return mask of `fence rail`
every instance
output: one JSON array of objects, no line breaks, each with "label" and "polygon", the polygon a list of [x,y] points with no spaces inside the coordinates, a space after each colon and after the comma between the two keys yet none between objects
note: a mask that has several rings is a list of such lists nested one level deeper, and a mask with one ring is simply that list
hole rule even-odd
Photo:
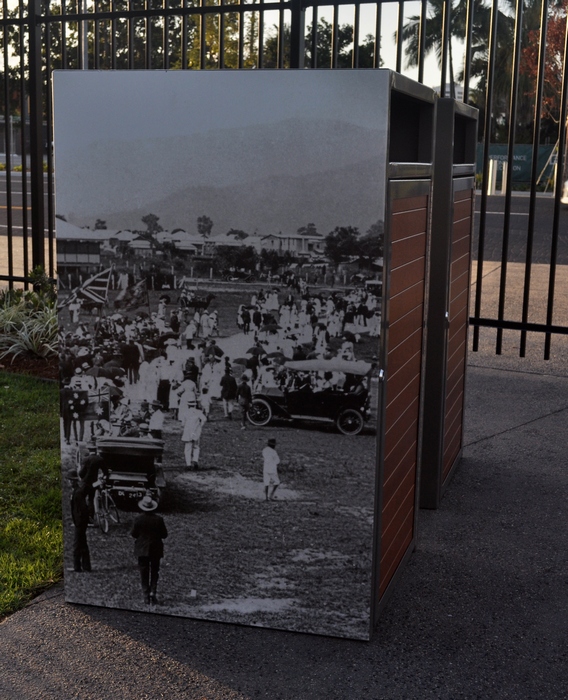
[{"label": "fence rail", "polygon": [[[568,34],[566,30],[567,0],[553,4],[546,0],[522,0],[501,4],[496,0],[427,0],[371,2],[308,0],[74,0],[1,0],[0,15],[0,113],[5,187],[0,204],[0,281],[25,285],[30,269],[41,264],[52,277],[55,273],[54,242],[55,225],[50,76],[53,69],[186,69],[391,68],[438,88],[441,96],[455,96],[480,108],[480,141],[483,151],[478,183],[480,188],[476,251],[477,263],[475,298],[472,318],[474,350],[478,349],[480,327],[497,328],[496,353],[503,352],[503,330],[520,331],[520,356],[525,356],[527,332],[544,333],[544,357],[550,358],[552,336],[568,334],[568,325],[555,323],[557,266],[568,262],[562,228],[561,194],[566,148]],[[511,294],[508,282],[511,268],[513,221],[517,199],[513,191],[513,166],[506,168],[502,220],[493,224],[488,191],[490,152],[493,142],[507,145],[507,163],[512,164],[517,143],[532,144],[531,176],[522,261],[524,272],[519,319],[506,318],[506,303]],[[552,220],[545,232],[541,227],[537,153],[543,143],[556,144],[556,178],[548,206],[552,207]],[[541,251],[546,238],[547,298],[545,318],[536,323],[530,314],[535,246]],[[489,238],[497,236],[500,293],[494,318],[484,315],[484,276]]]}]

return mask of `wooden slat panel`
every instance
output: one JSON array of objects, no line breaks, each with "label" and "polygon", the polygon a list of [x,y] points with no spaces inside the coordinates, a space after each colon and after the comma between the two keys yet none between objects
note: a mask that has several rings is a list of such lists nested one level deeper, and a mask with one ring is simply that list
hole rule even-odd
[{"label": "wooden slat panel", "polygon": [[387,379],[387,414],[393,414],[396,416],[403,413],[404,409],[412,403],[413,399],[419,395],[420,383],[420,374],[415,375],[403,389],[396,394],[389,396]]},{"label": "wooden slat panel", "polygon": [[446,447],[443,458],[443,479],[446,478],[462,446],[462,425],[460,420],[460,423],[456,425],[457,429],[453,436],[447,440]]},{"label": "wooden slat panel", "polygon": [[391,268],[393,270],[418,258],[424,257],[426,252],[426,233],[422,232],[392,243]]},{"label": "wooden slat panel", "polygon": [[420,323],[422,324],[422,305],[424,298],[424,281],[420,281],[405,291],[395,296],[391,296],[389,307],[389,341],[390,339],[390,330],[397,321],[406,315],[415,310],[419,307],[421,315],[421,319]]},{"label": "wooden slat panel", "polygon": [[[469,256],[470,252],[470,240],[469,236],[463,236],[452,243],[452,261],[457,260],[463,256]],[[469,224],[469,220],[467,223]]]},{"label": "wooden slat panel", "polygon": [[454,190],[454,203],[462,200],[467,199],[471,200],[473,196],[473,189],[464,189],[460,190]]},{"label": "wooden slat panel", "polygon": [[421,368],[421,353],[419,352],[414,355],[397,371],[393,373],[390,362],[388,363],[389,370],[387,374],[387,405],[390,401],[390,398],[399,395],[410,381],[415,377],[420,374]]},{"label": "wooden slat panel", "polygon": [[414,209],[422,209],[427,207],[428,203],[428,195],[421,195],[414,197],[409,197],[393,199],[392,204],[392,210],[393,214],[403,211],[406,211]]},{"label": "wooden slat panel", "polygon": [[385,453],[388,454],[398,442],[406,433],[410,426],[418,422],[418,399],[416,399],[395,421],[393,416],[389,416],[390,421],[386,420],[385,439]]},{"label": "wooden slat panel", "polygon": [[449,335],[450,341],[456,334],[461,332],[466,325],[468,320],[467,307],[466,305],[453,319],[450,319],[450,324]]},{"label": "wooden slat panel", "polygon": [[388,502],[392,495],[396,490],[398,485],[410,468],[414,468],[417,444],[417,423],[413,423],[405,434],[409,438],[400,440],[385,460],[383,491],[383,502]]},{"label": "wooden slat panel", "polygon": [[459,221],[471,217],[471,198],[467,198],[469,199],[458,201],[459,202],[454,201],[454,215],[453,217],[454,221]]},{"label": "wooden slat panel", "polygon": [[450,294],[450,299],[452,299],[465,290],[469,291],[469,277],[468,270],[467,270],[459,275],[451,277]]},{"label": "wooden slat panel", "polygon": [[383,504],[382,521],[386,540],[389,534],[389,529],[393,527],[397,529],[406,512],[413,510],[414,505],[415,489],[415,470],[410,470],[399,484],[398,488],[388,502]]},{"label": "wooden slat panel", "polygon": [[[422,325],[420,324],[410,336],[403,338],[402,342],[396,346],[389,352],[387,364],[387,376],[390,377],[400,370],[416,353],[421,353],[422,345]],[[394,338],[392,332],[389,336],[389,342]],[[403,321],[401,320],[397,325]]]},{"label": "wooden slat panel", "polygon": [[390,294],[392,298],[424,279],[425,275],[425,258],[422,257],[395,269],[391,271],[390,284]]},{"label": "wooden slat panel", "polygon": [[392,202],[390,280],[389,278],[388,337],[389,349],[386,366],[386,406],[385,417],[383,503],[381,519],[380,595],[384,592],[412,540],[415,515],[418,437],[419,400],[422,360],[423,314],[428,216],[428,194],[418,197],[397,199]]},{"label": "wooden slat panel", "polygon": [[458,391],[451,402],[448,402],[446,409],[445,419],[446,425],[446,432],[451,432],[452,428],[459,416],[461,419],[462,411],[462,403],[463,391]]},{"label": "wooden slat panel", "polygon": [[406,551],[412,540],[413,535],[414,511],[406,513],[406,514],[394,536],[389,535],[382,543],[383,549],[380,566],[381,577],[379,589],[379,594],[382,595],[386,589]]},{"label": "wooden slat panel", "polygon": [[[383,568],[381,572],[381,579],[379,587],[379,599],[383,596],[398,567],[408,548],[411,543],[413,535],[412,532],[405,537],[401,537],[396,543],[400,545],[398,551],[395,551],[393,555],[389,557],[389,560],[385,560]],[[401,536],[405,532],[401,530]]]},{"label": "wooden slat panel", "polygon": [[[385,455],[384,464],[385,468],[395,469],[393,465],[397,465],[405,452],[404,445],[405,443],[415,439],[418,429],[417,413],[409,410],[388,432],[385,436]],[[388,480],[390,474],[385,471],[384,480]]]},{"label": "wooden slat panel", "polygon": [[463,351],[460,344],[455,350],[448,358],[446,373],[447,371],[447,377],[451,377],[456,369],[458,367],[464,362],[465,354],[465,337],[462,341],[463,345]]},{"label": "wooden slat panel", "polygon": [[389,550],[392,551],[394,545],[396,545],[396,541],[399,536],[401,527],[404,526],[412,532],[414,523],[413,513],[414,509],[414,490],[410,494],[406,494],[404,503],[398,503],[399,506],[386,524],[382,532],[381,543],[382,548],[381,563],[388,559]]},{"label": "wooden slat panel", "polygon": [[451,234],[452,244],[459,240],[463,238],[470,238],[471,234],[471,217],[454,222],[452,227]]},{"label": "wooden slat panel", "polygon": [[463,386],[465,373],[465,353],[462,353],[462,360],[451,374],[447,374],[446,389],[446,395],[448,401],[455,392],[457,387]]},{"label": "wooden slat panel", "polygon": [[410,312],[405,315],[398,316],[396,321],[389,324],[389,353],[394,355],[399,345],[411,337],[417,330],[422,328],[423,322],[423,308],[421,304],[412,308]]},{"label": "wooden slat panel", "polygon": [[464,272],[469,270],[470,264],[470,260],[469,253],[456,260],[452,262],[451,269],[451,273],[452,277],[461,275]]},{"label": "wooden slat panel", "polygon": [[427,228],[428,216],[428,211],[426,208],[417,210],[401,212],[393,215],[391,222],[391,240],[394,245],[415,235],[425,232]]},{"label": "wooden slat panel", "polygon": [[461,294],[450,301],[449,313],[450,325],[452,322],[452,320],[460,316],[460,314],[467,307],[469,296],[466,289]]}]

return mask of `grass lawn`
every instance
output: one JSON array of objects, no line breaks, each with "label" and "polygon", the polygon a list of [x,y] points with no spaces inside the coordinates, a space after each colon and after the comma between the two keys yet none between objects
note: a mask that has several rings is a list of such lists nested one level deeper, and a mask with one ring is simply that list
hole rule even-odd
[{"label": "grass lawn", "polygon": [[40,591],[62,577],[62,537],[58,400],[58,384],[45,382],[31,377],[0,372],[0,619],[20,608]]}]

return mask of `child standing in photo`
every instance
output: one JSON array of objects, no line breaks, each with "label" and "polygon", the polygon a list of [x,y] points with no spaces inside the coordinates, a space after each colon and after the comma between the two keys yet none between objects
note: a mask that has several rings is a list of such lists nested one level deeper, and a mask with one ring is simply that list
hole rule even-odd
[{"label": "child standing in photo", "polygon": [[278,472],[278,466],[280,462],[279,456],[276,450],[276,439],[270,438],[262,452],[263,462],[263,477],[266,501],[275,500],[275,493],[280,483]]}]

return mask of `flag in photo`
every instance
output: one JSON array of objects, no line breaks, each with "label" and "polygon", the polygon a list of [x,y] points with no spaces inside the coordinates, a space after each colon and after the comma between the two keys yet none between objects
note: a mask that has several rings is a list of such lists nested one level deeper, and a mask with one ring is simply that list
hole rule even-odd
[{"label": "flag in photo", "polygon": [[112,266],[86,280],[81,286],[73,290],[69,297],[60,305],[60,308],[66,306],[79,297],[86,298],[98,305],[103,305],[107,302],[110,277],[112,270]]}]

